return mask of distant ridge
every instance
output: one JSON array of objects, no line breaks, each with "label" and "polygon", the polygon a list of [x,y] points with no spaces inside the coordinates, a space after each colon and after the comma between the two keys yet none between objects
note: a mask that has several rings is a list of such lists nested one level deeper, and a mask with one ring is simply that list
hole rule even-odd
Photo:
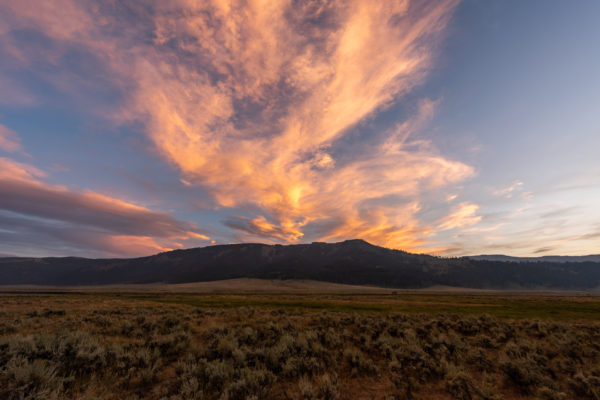
[{"label": "distant ridge", "polygon": [[22,258],[16,257],[0,258],[0,285],[44,285],[63,286],[153,283],[187,283],[241,278],[287,280],[310,280],[357,285],[369,285],[392,288],[422,288],[436,286],[445,286],[484,289],[544,289],[593,290],[600,287],[600,263],[588,261],[572,262],[529,261],[515,262],[469,258],[443,258],[383,248],[358,239],[335,243],[320,243],[289,245],[243,244],[221,245],[171,251],[147,257],[124,259],[91,259],[71,257],[53,258]]},{"label": "distant ridge", "polygon": [[500,261],[513,262],[600,262],[600,255],[571,256],[558,256],[552,255],[536,257],[517,257],[502,255],[478,255],[474,256],[467,256],[467,258],[478,260]]}]

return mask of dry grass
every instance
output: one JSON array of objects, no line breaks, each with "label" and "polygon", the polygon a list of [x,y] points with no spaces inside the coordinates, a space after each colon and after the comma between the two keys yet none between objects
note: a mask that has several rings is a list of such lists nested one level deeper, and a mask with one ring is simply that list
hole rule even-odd
[{"label": "dry grass", "polygon": [[[600,323],[593,321],[565,321],[530,319],[503,319],[484,314],[420,314],[342,310],[338,312],[311,308],[262,306],[248,299],[249,306],[237,305],[224,308],[155,301],[156,297],[135,299],[97,293],[92,295],[7,295],[0,297],[0,399],[146,399],[167,400],[190,399],[520,399],[600,399]],[[319,296],[302,296],[297,301],[327,301]]]},{"label": "dry grass", "polygon": [[129,292],[192,293],[349,293],[353,294],[380,293],[392,293],[392,289],[371,286],[342,284],[308,280],[277,280],[242,278],[226,280],[172,284],[133,284],[90,286],[42,286],[28,285],[0,286],[1,291],[21,291],[88,292],[101,292],[114,291],[122,293]]}]

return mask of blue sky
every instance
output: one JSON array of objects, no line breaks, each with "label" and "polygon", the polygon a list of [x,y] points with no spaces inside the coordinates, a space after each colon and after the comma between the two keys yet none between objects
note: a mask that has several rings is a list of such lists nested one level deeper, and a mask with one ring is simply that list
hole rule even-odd
[{"label": "blue sky", "polygon": [[172,4],[57,0],[48,2],[18,1],[0,5],[0,255],[137,256],[176,248],[238,242],[299,243],[360,238],[388,247],[451,256],[494,252],[520,256],[558,254],[573,255],[599,253],[600,238],[600,116],[599,2],[493,1],[382,2],[368,7],[365,2],[315,2],[302,5],[280,2]]}]

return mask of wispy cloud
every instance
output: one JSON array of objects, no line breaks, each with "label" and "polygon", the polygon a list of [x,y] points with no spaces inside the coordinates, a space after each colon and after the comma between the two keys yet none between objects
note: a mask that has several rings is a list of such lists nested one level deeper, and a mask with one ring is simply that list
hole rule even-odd
[{"label": "wispy cloud", "polygon": [[532,253],[537,254],[547,253],[554,250],[558,248],[557,246],[545,246],[543,247],[538,248]]},{"label": "wispy cloud", "polygon": [[455,200],[458,196],[457,194],[448,194],[446,197],[446,201],[449,202],[451,202]]},{"label": "wispy cloud", "polygon": [[17,134],[12,130],[0,124],[0,150],[3,150],[7,152],[16,152],[22,150],[21,142]]},{"label": "wispy cloud", "polygon": [[443,230],[447,230],[474,225],[481,221],[482,217],[476,214],[480,207],[476,204],[470,203],[461,203],[454,208],[452,213],[441,219],[437,229]]},{"label": "wispy cloud", "polygon": [[494,190],[493,193],[496,197],[497,196],[508,198],[512,198],[515,193],[516,192],[521,191],[524,183],[518,180],[515,180],[510,186],[503,188]]},{"label": "wispy cloud", "polygon": [[[437,102],[423,99],[413,114],[393,128],[375,133],[366,147],[352,135],[353,129],[390,107],[423,81],[433,64],[436,47],[458,1],[322,2],[254,1],[242,2],[151,2],[143,6],[132,3],[119,9],[86,1],[57,0],[40,6],[32,1],[13,2],[3,6],[5,33],[16,28],[38,30],[55,42],[54,51],[45,55],[51,62],[61,64],[61,53],[71,48],[84,49],[106,65],[102,78],[127,94],[126,103],[110,116],[119,123],[142,123],[159,154],[181,172],[181,181],[206,188],[218,206],[245,211],[241,217],[235,210],[226,222],[243,240],[256,237],[291,242],[310,236],[323,240],[361,237],[385,246],[419,249],[436,230],[476,224],[477,205],[465,202],[437,225],[421,221],[418,214],[423,193],[465,180],[475,173],[471,166],[443,157],[430,143],[418,139],[417,132],[432,118]],[[12,44],[8,33],[3,45],[25,64],[32,55]],[[73,197],[88,203],[91,196],[81,193]],[[385,200],[390,198],[402,198],[391,205]]]}]

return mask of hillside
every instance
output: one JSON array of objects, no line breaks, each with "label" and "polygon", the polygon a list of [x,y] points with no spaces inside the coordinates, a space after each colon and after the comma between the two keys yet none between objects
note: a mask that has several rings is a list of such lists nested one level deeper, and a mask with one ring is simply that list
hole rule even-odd
[{"label": "hillside", "polygon": [[593,255],[577,256],[558,256],[552,255],[536,257],[518,257],[496,254],[484,255],[468,256],[467,258],[478,260],[498,261],[515,262],[559,262],[563,263],[568,262],[600,262],[600,254]]},{"label": "hillside", "polygon": [[378,247],[361,240],[349,240],[338,243],[319,243],[292,245],[241,244],[212,246],[167,252],[148,257],[124,259],[46,258],[0,258],[0,285],[95,285],[149,283],[180,283],[210,281],[239,278],[312,280],[357,285],[372,285],[391,288],[420,288],[438,285],[488,289],[568,289],[589,290],[600,286],[600,262],[509,262],[455,258],[451,259],[415,254]]}]

